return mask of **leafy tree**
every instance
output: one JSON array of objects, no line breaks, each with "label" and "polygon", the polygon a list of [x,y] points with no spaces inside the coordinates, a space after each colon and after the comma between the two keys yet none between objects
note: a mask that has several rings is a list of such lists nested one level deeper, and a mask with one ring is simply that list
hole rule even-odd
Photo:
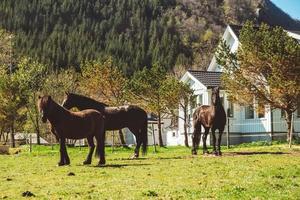
[{"label": "leafy tree", "polygon": [[217,50],[217,61],[223,68],[223,75],[222,79],[228,93],[230,99],[236,102],[244,104],[253,105],[254,98],[262,104],[268,104],[272,108],[276,108],[284,110],[286,114],[286,121],[288,129],[287,134],[287,140],[291,139],[291,133],[292,129],[291,125],[292,115],[297,108],[297,104],[300,98],[300,45],[298,41],[288,36],[286,32],[280,27],[271,28],[264,24],[258,28],[253,26],[252,22],[247,22],[240,32],[240,45],[236,53],[231,52],[227,44],[223,41]]},{"label": "leafy tree", "polygon": [[138,102],[140,104],[150,112],[152,112],[157,115],[158,119],[159,143],[160,146],[164,146],[162,137],[161,126],[163,115],[174,116],[178,116],[178,105],[182,98],[190,92],[184,84],[180,83],[173,75],[168,75],[164,68],[159,65],[155,65],[149,69],[145,68],[141,71],[136,72],[133,77],[130,83],[130,88],[135,98]]},{"label": "leafy tree", "polygon": [[[184,142],[186,147],[189,147],[187,129],[189,125],[188,112],[188,107],[190,99],[193,97],[193,90],[188,86],[190,85],[181,82],[176,78],[173,76],[168,75],[166,79],[163,84],[163,90],[162,95],[163,93],[164,104],[166,109],[164,112],[176,118],[176,119],[183,120],[184,124],[184,135],[185,139]],[[183,117],[180,116],[178,108],[182,110],[183,110]]]},{"label": "leafy tree", "polygon": [[111,106],[119,106],[124,104],[128,98],[127,93],[127,87],[128,81],[121,70],[114,64],[112,59],[110,58],[103,62],[99,62],[95,61],[86,63],[82,68],[82,76],[80,82],[82,92],[83,91],[90,96],[94,97],[94,98]]},{"label": "leafy tree", "polygon": [[[80,87],[83,92],[87,95],[92,97],[111,106],[119,106],[123,105],[127,102],[128,96],[128,88],[127,90],[128,81],[122,71],[114,64],[112,59],[110,58],[103,62],[99,62],[95,61],[84,64],[82,68],[82,76],[80,82]],[[124,138],[122,130],[119,130],[119,134],[120,140],[123,146],[127,146]]]},{"label": "leafy tree", "polygon": [[18,71],[17,71],[19,76],[18,80],[19,84],[19,87],[21,87],[23,92],[23,96],[26,100],[26,105],[25,105],[27,113],[28,123],[29,123],[33,126],[32,127],[31,131],[33,130],[37,135],[37,144],[40,144],[40,137],[41,131],[40,127],[39,112],[36,103],[38,99],[38,95],[42,90],[44,85],[45,77],[45,73],[46,69],[45,66],[32,60],[27,58],[23,58],[23,59],[19,61],[18,66]]},{"label": "leafy tree", "polygon": [[10,66],[8,65],[12,64],[12,41],[13,35],[4,30],[0,29],[0,66]]}]

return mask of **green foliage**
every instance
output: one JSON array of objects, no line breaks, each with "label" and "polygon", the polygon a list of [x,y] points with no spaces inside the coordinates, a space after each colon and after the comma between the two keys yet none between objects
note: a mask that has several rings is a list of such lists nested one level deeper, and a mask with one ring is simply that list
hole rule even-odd
[{"label": "green foliage", "polygon": [[12,63],[12,38],[13,36],[11,34],[4,30],[0,29],[0,66],[8,65]]},{"label": "green foliage", "polygon": [[154,63],[159,62],[167,69],[171,69],[175,64],[176,59],[179,54],[186,54],[178,34],[175,29],[175,24],[164,13],[167,8],[171,8],[176,4],[175,0],[162,1],[144,0],[139,1],[131,0],[127,1],[119,0],[106,1],[94,0],[83,1],[69,0],[37,0],[28,2],[24,0],[16,1],[5,0],[0,3],[1,22],[0,26],[12,31],[16,34],[15,53],[18,55],[24,55],[32,57],[50,66],[51,69],[56,69],[62,67],[75,66],[79,68],[81,62],[112,56],[117,63],[123,70],[127,74],[132,74],[133,72],[146,66],[150,66]]},{"label": "green foliage", "polygon": [[258,28],[253,26],[252,22],[247,22],[240,33],[240,44],[237,52],[232,53],[226,43],[223,41],[217,50],[217,61],[223,68],[223,75],[222,80],[231,100],[244,104],[253,105],[254,98],[261,104],[266,104],[271,106],[271,108],[277,108],[285,111],[288,130],[288,139],[292,130],[291,126],[292,114],[297,108],[300,97],[300,45],[298,41],[292,38],[280,27],[271,28],[267,25],[263,24]]},{"label": "green foliage", "polygon": [[258,29],[254,27],[252,23],[247,23],[241,31],[240,36],[240,41],[241,45],[236,53],[231,53],[229,48],[223,41],[217,51],[218,62],[224,69],[223,83],[228,91],[230,96],[233,100],[248,104],[253,103],[254,95],[262,103],[269,104],[273,107],[291,111],[295,111],[297,107],[297,102],[300,97],[300,72],[299,68],[300,64],[300,44],[295,40],[287,35],[283,29],[278,27],[271,29],[268,25],[263,25]]},{"label": "green foliage", "polygon": [[84,63],[82,66],[82,71],[80,81],[80,90],[85,94],[94,98],[111,106],[118,106],[122,105],[129,100],[128,87],[128,81],[123,73],[115,64],[111,58],[103,62],[96,61]]}]

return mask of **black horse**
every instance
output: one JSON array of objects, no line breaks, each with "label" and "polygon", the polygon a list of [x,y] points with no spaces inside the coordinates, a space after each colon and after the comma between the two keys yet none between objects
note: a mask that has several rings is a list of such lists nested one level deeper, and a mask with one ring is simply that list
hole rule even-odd
[{"label": "black horse", "polygon": [[60,160],[58,164],[59,166],[66,165],[70,164],[70,160],[66,150],[65,141],[66,138],[71,139],[78,139],[87,138],[90,147],[88,156],[84,162],[84,164],[91,164],[92,159],[92,155],[95,147],[93,140],[94,136],[97,140],[96,155],[100,157],[99,166],[105,164],[105,151],[104,153],[105,144],[104,116],[96,110],[91,109],[83,110],[79,112],[71,112],[54,102],[50,96],[39,97],[38,105],[42,116],[42,120],[45,124],[48,119],[50,123],[53,130],[53,134],[59,139],[60,143]]},{"label": "black horse", "polygon": [[96,109],[104,115],[105,119],[105,130],[119,130],[126,127],[130,129],[131,132],[135,135],[137,144],[134,153],[134,158],[139,157],[139,149],[142,144],[143,155],[147,150],[148,139],[147,132],[148,121],[147,120],[147,114],[144,110],[137,106],[129,105],[130,106],[109,107],[105,104],[84,96],[72,93],[66,93],[66,96],[62,104],[63,107],[70,109],[76,106],[79,110],[88,109]]},{"label": "black horse", "polygon": [[[222,135],[225,127],[226,121],[226,114],[220,99],[219,92],[219,88],[213,88],[211,100],[212,105],[208,106],[209,105],[203,105],[197,108],[193,114],[193,123],[194,131],[192,137],[193,143],[192,154],[196,155],[200,140],[201,136],[201,126],[204,126],[205,131],[202,137],[203,141],[203,154],[209,153],[207,149],[206,142],[207,136],[209,133],[210,128],[212,132],[213,146],[213,153],[216,155],[221,155],[221,151],[220,147]],[[216,145],[216,139],[215,132],[217,128],[219,131],[219,136],[217,142],[217,148]]]}]

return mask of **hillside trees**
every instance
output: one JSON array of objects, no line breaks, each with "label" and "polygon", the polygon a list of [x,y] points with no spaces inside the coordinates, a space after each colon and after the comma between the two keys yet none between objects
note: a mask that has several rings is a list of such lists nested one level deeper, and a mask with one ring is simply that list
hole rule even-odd
[{"label": "hillside trees", "polygon": [[300,97],[300,45],[298,41],[288,36],[286,32],[281,27],[271,28],[264,24],[258,28],[254,27],[252,23],[248,22],[240,32],[240,45],[236,53],[232,53],[226,43],[223,40],[217,51],[217,61],[223,68],[224,74],[222,78],[230,99],[236,102],[244,104],[253,105],[254,98],[261,104],[269,105],[273,108],[277,108],[285,111],[287,127],[287,140],[291,141],[291,135],[292,129],[291,124],[293,112],[297,109]]}]

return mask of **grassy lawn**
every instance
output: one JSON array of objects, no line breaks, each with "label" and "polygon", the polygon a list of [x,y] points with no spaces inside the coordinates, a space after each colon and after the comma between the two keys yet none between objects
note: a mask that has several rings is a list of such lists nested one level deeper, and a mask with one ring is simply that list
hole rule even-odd
[{"label": "grassy lawn", "polygon": [[94,158],[92,166],[85,166],[81,164],[87,154],[87,148],[68,148],[71,161],[71,166],[56,167],[59,156],[57,145],[53,150],[49,147],[43,147],[34,146],[32,154],[28,152],[28,147],[23,147],[21,153],[12,155],[0,155],[0,199],[24,199],[30,197],[22,197],[22,193],[28,191],[35,195],[29,199],[152,199],[274,199],[300,199],[300,146],[295,146],[290,151],[285,144],[277,145],[246,145],[234,147],[228,150],[224,146],[223,157],[201,156],[191,156],[190,149],[183,147],[158,148],[158,153],[154,154],[151,147],[146,157],[135,160],[128,159],[134,150],[117,149],[113,154],[110,147],[106,148],[107,167],[95,168],[98,159]]}]

